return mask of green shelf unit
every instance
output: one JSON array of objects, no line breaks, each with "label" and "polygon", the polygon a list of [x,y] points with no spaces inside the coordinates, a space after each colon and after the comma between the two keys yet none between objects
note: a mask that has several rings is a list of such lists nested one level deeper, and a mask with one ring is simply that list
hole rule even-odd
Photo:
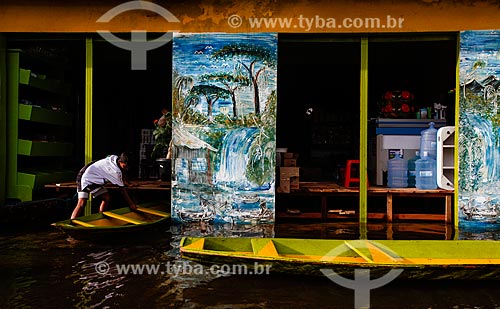
[{"label": "green shelf unit", "polygon": [[44,75],[32,73],[32,71],[28,69],[24,69],[20,68],[19,71],[19,83],[30,86],[57,94],[65,96],[70,96],[70,89],[69,85],[65,84],[59,80],[50,78],[48,78]]},{"label": "green shelf unit", "polygon": [[[41,141],[30,140],[27,136],[53,136],[53,140],[66,141],[73,128],[73,118],[72,114],[35,106],[19,103],[28,98],[34,102],[50,102],[55,101],[64,108],[69,108],[71,88],[63,79],[64,73],[63,68],[41,62],[42,71],[53,72],[53,76],[59,79],[44,76],[23,68],[23,65],[30,67],[29,63],[35,67],[38,63],[33,63],[33,59],[28,59],[21,50],[8,49],[6,55],[7,110],[6,177],[5,185],[7,198],[19,199],[23,201],[30,201],[36,197],[37,190],[41,189],[48,183],[72,181],[75,179],[75,172],[64,170],[72,168],[67,167],[74,150],[74,144],[65,142]],[[48,171],[47,166],[55,167]],[[20,131],[25,135],[19,135]]]},{"label": "green shelf unit", "polygon": [[18,172],[18,186],[26,186],[32,189],[42,189],[46,184],[53,183],[57,183],[66,182],[70,181],[75,180],[75,176],[74,172],[70,171],[61,170],[57,171],[51,170],[29,170],[27,171],[22,171]]},{"label": "green shelf unit", "polygon": [[19,199],[23,202],[27,201],[31,201],[33,198],[33,190],[42,189],[46,183],[47,184],[57,182],[66,182],[74,180],[76,176],[73,172],[61,170],[62,171],[25,171],[17,173],[17,184],[11,187],[15,192],[15,197]]},{"label": "green shelf unit", "polygon": [[19,119],[24,120],[37,122],[56,125],[65,126],[72,126],[72,115],[67,113],[52,110],[35,106],[23,104],[19,104]]},{"label": "green shelf unit", "polygon": [[28,156],[42,156],[59,157],[68,156],[72,155],[73,144],[69,143],[51,142],[42,142],[19,139],[18,142],[18,154]]}]

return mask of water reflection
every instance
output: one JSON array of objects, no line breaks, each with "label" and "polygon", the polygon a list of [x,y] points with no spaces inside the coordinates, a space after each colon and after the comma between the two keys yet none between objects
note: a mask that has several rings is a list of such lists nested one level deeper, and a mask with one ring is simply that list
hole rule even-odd
[{"label": "water reflection", "polygon": [[295,221],[290,223],[280,224],[275,227],[275,237],[294,238],[336,239],[360,239],[362,230],[367,231],[365,237],[369,239],[440,239],[444,240],[453,239],[455,234],[452,226],[435,223],[416,223],[412,222],[398,223],[369,223],[361,230],[357,222],[329,223],[313,223],[297,224]]},{"label": "water reflection", "polygon": [[[335,299],[335,308],[352,308],[352,291],[335,286],[323,278],[307,278],[281,275],[259,276],[239,276],[206,272],[188,274],[181,271],[139,275],[119,273],[115,266],[128,264],[141,265],[169,265],[174,268],[186,265],[208,267],[180,259],[179,242],[182,236],[265,237],[354,239],[361,237],[358,223],[341,222],[331,223],[303,222],[286,222],[275,225],[214,225],[206,224],[174,225],[167,231],[132,242],[125,239],[111,244],[75,240],[58,231],[50,230],[17,232],[0,234],[0,307],[18,308],[23,307],[74,307],[95,308],[123,306],[195,308],[211,305],[215,307],[235,308],[264,307],[327,307]],[[390,225],[379,223],[366,225],[367,234],[370,239],[453,239],[480,238],[499,239],[500,231],[492,230],[487,232],[473,231],[455,232],[444,224],[396,223]],[[410,308],[405,301],[394,296],[390,291],[405,294],[404,288],[393,284],[373,295],[374,299],[383,302],[380,294],[395,301],[393,308]],[[453,300],[454,296],[464,303],[475,304],[471,299],[463,300],[461,293],[466,294],[462,286],[447,291],[458,295],[447,297],[446,307],[465,308]],[[418,296],[414,300],[421,305],[413,308],[439,307],[437,299]],[[407,289],[433,293],[426,284],[416,283]],[[492,294],[488,296],[491,302],[500,303],[500,299]],[[109,271],[105,272],[95,265],[109,265]],[[484,298],[475,303],[483,305]],[[491,287],[500,287],[496,282]],[[475,295],[472,288],[469,295]]]}]

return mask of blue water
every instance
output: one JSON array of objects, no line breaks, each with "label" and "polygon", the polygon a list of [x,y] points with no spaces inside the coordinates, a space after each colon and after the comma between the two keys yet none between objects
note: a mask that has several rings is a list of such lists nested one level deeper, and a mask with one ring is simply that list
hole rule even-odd
[{"label": "blue water", "polygon": [[220,160],[219,168],[216,174],[214,182],[215,184],[226,185],[232,188],[251,186],[246,177],[246,167],[249,159],[249,151],[251,146],[255,139],[255,135],[259,132],[257,128],[239,128],[227,132],[227,133],[222,142],[222,146],[220,152]]},{"label": "blue water", "polygon": [[[96,272],[96,265],[103,262],[113,265],[123,264],[186,265],[197,267],[202,265],[180,259],[179,240],[184,235],[239,237],[289,237],[355,239],[360,238],[357,223],[311,223],[303,222],[272,225],[193,225],[174,226],[157,235],[134,242],[123,239],[112,245],[78,241],[52,229],[29,230],[13,232],[3,231],[0,236],[0,308],[20,308],[24,307],[43,308],[113,308],[117,307],[136,308],[354,308],[354,298],[353,291],[339,286],[324,277],[308,277],[291,274],[251,275],[187,274],[180,270],[178,274],[120,275],[115,270],[103,275]],[[370,292],[371,308],[452,308],[456,309],[477,308],[500,308],[499,282],[437,282],[421,281],[407,282],[395,281]],[[383,239],[390,235],[395,239],[447,239],[454,235],[441,224],[404,223],[400,225],[368,224],[369,239]],[[458,238],[482,236],[489,239],[499,239],[500,229],[481,234],[457,233]]]}]

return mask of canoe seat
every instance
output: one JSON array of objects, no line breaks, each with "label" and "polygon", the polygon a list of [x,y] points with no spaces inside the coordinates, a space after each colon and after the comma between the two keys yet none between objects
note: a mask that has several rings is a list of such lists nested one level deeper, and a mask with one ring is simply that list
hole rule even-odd
[{"label": "canoe seat", "polygon": [[142,212],[151,214],[156,215],[162,217],[168,217],[169,215],[168,213],[158,210],[147,208],[139,206],[138,205],[136,210]]},{"label": "canoe seat", "polygon": [[79,225],[85,227],[95,227],[97,226],[86,222],[85,222],[78,220],[74,219],[72,220],[71,221],[71,222],[77,225]]},{"label": "canoe seat", "polygon": [[147,222],[140,220],[127,217],[123,215],[122,215],[107,211],[103,212],[103,215],[120,220],[134,224],[146,224]]},{"label": "canoe seat", "polygon": [[269,239],[251,239],[252,248],[255,255],[262,256],[267,256],[278,257],[279,255],[277,251],[273,241]]},{"label": "canoe seat", "polygon": [[[203,250],[204,248],[205,238],[201,238],[192,242],[191,244],[183,246],[184,248],[198,250]],[[184,243],[186,240],[186,238],[182,240],[181,243]]]}]

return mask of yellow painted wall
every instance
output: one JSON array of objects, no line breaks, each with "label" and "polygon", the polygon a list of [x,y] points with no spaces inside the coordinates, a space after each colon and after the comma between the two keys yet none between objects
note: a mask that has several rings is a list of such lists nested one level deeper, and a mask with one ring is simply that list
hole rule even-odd
[{"label": "yellow painted wall", "polygon": [[[169,11],[180,22],[169,22],[154,12],[143,10],[135,10],[120,14],[107,23],[96,23],[97,19],[112,8],[128,1],[72,1],[54,0],[50,1],[0,0],[0,32],[94,32],[98,30],[107,30],[113,32],[128,32],[132,30],[146,30],[152,32],[164,32],[176,30],[182,32],[334,32],[342,33],[363,32],[419,32],[452,31],[483,29],[500,29],[500,3],[496,1],[464,1],[418,0],[394,1],[381,0],[349,1],[303,0],[293,1],[240,1],[236,0],[220,1],[180,1],[162,0],[152,1]],[[276,22],[275,26],[257,26],[256,22],[263,22],[266,17],[268,22]],[[378,20],[378,27],[370,26]]]}]

